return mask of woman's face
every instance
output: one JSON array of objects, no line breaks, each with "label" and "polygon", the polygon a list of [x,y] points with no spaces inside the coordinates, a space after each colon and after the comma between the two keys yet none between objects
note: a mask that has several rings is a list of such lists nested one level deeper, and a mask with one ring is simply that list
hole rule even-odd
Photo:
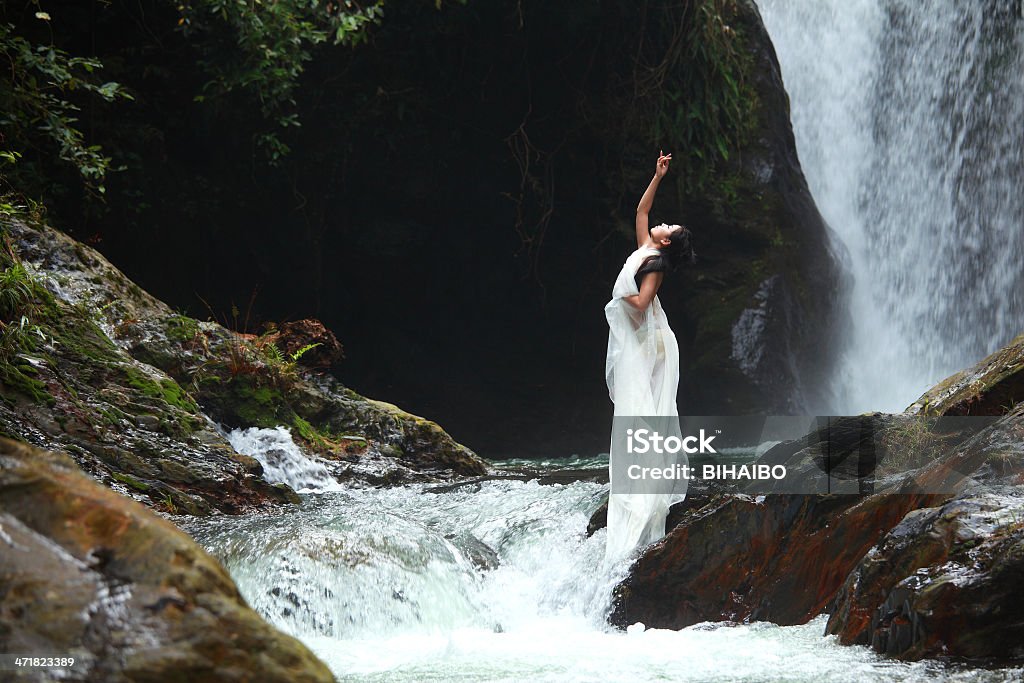
[{"label": "woman's face", "polygon": [[670,243],[673,237],[677,231],[682,230],[677,226],[670,226],[662,224],[651,228],[650,233],[653,240],[659,247],[663,247]]}]

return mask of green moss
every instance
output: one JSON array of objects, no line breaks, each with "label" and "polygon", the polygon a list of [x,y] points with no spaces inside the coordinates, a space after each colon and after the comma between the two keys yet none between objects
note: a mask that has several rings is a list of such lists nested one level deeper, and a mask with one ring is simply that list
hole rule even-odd
[{"label": "green moss", "polygon": [[321,434],[307,421],[296,414],[292,424],[297,434],[302,438],[308,441],[316,443],[323,440]]},{"label": "green moss", "polygon": [[152,398],[161,399],[169,404],[189,412],[196,412],[198,408],[195,403],[181,387],[174,380],[168,379],[153,380],[134,368],[128,366],[125,370],[126,381],[129,386]]},{"label": "green moss", "polygon": [[196,338],[200,330],[198,321],[187,316],[178,314],[172,316],[166,320],[166,328],[168,338],[179,342],[187,342]]},{"label": "green moss", "polygon": [[344,450],[345,445],[338,442],[352,437],[341,436],[332,434],[328,428],[324,427],[319,428],[315,427],[306,420],[296,414],[292,422],[294,431],[300,438],[321,451],[329,451],[334,452],[339,450]]},{"label": "green moss", "polygon": [[[0,360],[0,382],[12,392],[21,394],[30,398],[38,404],[51,405],[55,404],[55,399],[49,392],[45,384],[31,376],[37,373],[36,369],[29,364],[18,361],[10,362],[6,360]],[[3,401],[9,405],[14,404],[6,391],[2,395]]]},{"label": "green moss", "polygon": [[104,422],[111,426],[119,426],[126,415],[118,409],[111,406],[98,408],[98,412],[103,418]]},{"label": "green moss", "polygon": [[62,305],[56,306],[45,327],[65,354],[69,354],[104,366],[120,363],[122,359],[116,346],[89,315],[75,308]]},{"label": "green moss", "polygon": [[[50,405],[56,401],[49,393],[45,384],[35,378],[37,371],[20,353],[34,353],[47,335],[40,323],[51,315],[56,305],[54,298],[41,281],[30,272],[5,242],[6,231],[2,231],[0,238],[6,248],[0,249],[0,333],[0,382],[11,392],[31,397],[34,402]],[[11,398],[4,391],[3,400],[9,405],[13,404]]]},{"label": "green moss", "polygon": [[147,492],[151,489],[150,485],[126,474],[116,473],[112,473],[112,477],[117,481],[124,484],[134,490],[141,492]]},{"label": "green moss", "polygon": [[206,423],[202,418],[192,414],[189,414],[176,419],[164,420],[161,421],[161,430],[168,435],[178,438],[185,438],[206,427]]},{"label": "green moss", "polygon": [[171,379],[162,379],[159,383],[164,400],[173,405],[189,412],[196,412],[198,408],[195,403],[178,383]]},{"label": "green moss", "polygon": [[233,377],[222,383],[214,400],[221,412],[247,426],[272,427],[282,424],[292,424],[295,416],[279,389],[263,384],[259,384],[256,377],[249,375]]}]

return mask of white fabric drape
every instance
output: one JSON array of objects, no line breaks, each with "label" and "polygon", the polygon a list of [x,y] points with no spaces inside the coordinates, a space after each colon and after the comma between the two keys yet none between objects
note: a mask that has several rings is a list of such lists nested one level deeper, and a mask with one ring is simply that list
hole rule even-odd
[{"label": "white fabric drape", "polygon": [[[612,299],[604,308],[609,327],[609,336],[606,361],[606,378],[615,416],[677,416],[676,395],[679,377],[679,354],[677,342],[658,298],[654,298],[646,310],[640,311],[622,298],[638,293],[635,275],[645,259],[659,253],[657,249],[644,247],[636,250],[626,260],[613,287]],[[629,494],[611,494],[608,505],[606,563],[614,563],[627,556],[636,547],[654,542],[664,535],[664,526],[669,506],[683,498],[680,494]],[[625,456],[616,452],[614,443],[610,455],[610,473],[616,460]]]}]

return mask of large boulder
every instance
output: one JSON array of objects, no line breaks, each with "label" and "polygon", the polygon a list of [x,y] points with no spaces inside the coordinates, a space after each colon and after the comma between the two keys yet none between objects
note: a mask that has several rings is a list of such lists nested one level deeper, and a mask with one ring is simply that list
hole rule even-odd
[{"label": "large boulder", "polygon": [[4,399],[0,404],[0,435],[70,454],[87,472],[112,487],[167,512],[206,514],[216,510],[233,513],[257,506],[296,499],[287,486],[273,487],[262,478],[262,467],[256,459],[237,453],[197,403],[189,388],[152,365],[135,359],[110,339],[117,336],[105,317],[115,304],[126,320],[147,320],[172,315],[166,306],[136,287],[93,250],[52,229],[11,221],[1,227],[39,287],[35,288],[36,300],[26,307],[25,324],[32,330],[28,343],[22,343],[14,354],[3,350],[0,379]]},{"label": "large boulder", "polygon": [[[337,360],[341,351],[336,338],[317,321],[289,324],[276,333],[258,336],[237,333],[215,322],[203,322],[178,314],[137,286],[95,250],[48,226],[9,220],[2,226],[13,250],[45,289],[30,318],[40,331],[30,350],[18,353],[0,380],[5,399],[0,405],[0,434],[71,455],[86,471],[120,491],[168,512],[203,514],[216,510],[232,513],[269,503],[296,500],[294,493],[284,485],[272,486],[263,480],[261,463],[235,451],[217,427],[286,427],[311,454],[321,454],[340,477],[381,485],[416,480],[436,481],[486,473],[485,463],[432,422],[352,392],[331,376],[297,363],[306,359],[321,367]],[[300,349],[320,344],[295,359]]]},{"label": "large boulder", "polygon": [[236,681],[325,682],[334,680],[329,670],[299,641],[274,629],[247,605],[224,568],[180,530],[141,505],[102,486],[80,471],[70,458],[0,438],[0,640],[0,652],[73,656],[74,665],[65,669],[38,670],[28,675],[39,681],[66,680],[112,683],[135,681]]},{"label": "large boulder", "polygon": [[[685,501],[671,512],[675,526],[663,539],[645,550],[616,590],[611,622],[622,627],[638,621],[654,628],[681,628],[707,620],[762,620],[784,625],[804,623],[822,612],[865,552],[911,510],[940,502],[946,495],[901,489],[901,479],[884,477],[896,455],[885,450],[886,433],[906,429],[901,423],[882,427],[879,451],[874,454],[880,477],[873,483],[879,492],[865,497],[856,493],[747,495],[742,493],[713,493],[710,498]],[[803,444],[784,443],[766,452],[758,462],[786,465],[789,479],[810,482],[815,478],[842,477],[843,462],[836,459],[829,468],[822,465],[822,454],[829,450],[827,440]],[[928,440],[912,458],[919,463],[936,459],[953,435]]]},{"label": "large boulder", "polygon": [[841,643],[869,645],[883,653],[908,659],[943,656],[993,660],[1024,660],[1024,599],[1019,588],[1024,580],[1024,406],[969,441],[957,454],[957,469],[974,469],[973,485],[943,504],[911,511],[857,562],[839,592],[825,632],[838,635]]}]

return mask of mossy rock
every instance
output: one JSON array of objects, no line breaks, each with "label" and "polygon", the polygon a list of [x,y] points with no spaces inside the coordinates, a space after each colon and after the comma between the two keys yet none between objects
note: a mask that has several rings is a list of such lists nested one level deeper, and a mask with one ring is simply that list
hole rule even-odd
[{"label": "mossy rock", "polygon": [[75,657],[74,677],[78,680],[130,681],[149,680],[208,682],[234,680],[333,682],[332,673],[299,641],[274,629],[247,605],[225,569],[179,529],[135,502],[101,486],[78,470],[69,458],[0,439],[0,521],[12,545],[0,557],[0,594],[7,596],[0,607],[0,652],[64,653]]},{"label": "mossy rock", "polygon": [[996,351],[972,367],[961,371],[947,378],[927,391],[906,410],[911,413],[928,415],[951,416],[991,416],[1008,414],[1017,405],[1024,401],[1024,334],[1021,334],[1004,347]]},{"label": "mossy rock", "polygon": [[[726,159],[706,160],[706,176],[701,184],[681,175],[673,176],[675,183],[662,183],[655,209],[668,222],[683,222],[693,230],[698,265],[680,273],[679,295],[662,299],[681,345],[680,409],[698,414],[815,414],[826,409],[829,377],[840,346],[844,312],[839,300],[845,284],[844,255],[814,203],[798,160],[779,63],[754,2],[743,0],[717,8],[723,23],[734,29],[734,44],[745,56],[735,77],[749,94],[749,119]],[[645,187],[649,172],[646,166],[625,180],[628,187]],[[666,73],[663,89],[693,78],[691,73]],[[632,235],[632,214],[622,215],[625,231]],[[659,207],[676,207],[669,213]]]},{"label": "mossy rock", "polygon": [[[162,511],[206,514],[213,510],[237,512],[268,503],[295,502],[295,493],[263,482],[259,462],[236,453],[207,416],[228,427],[290,427],[299,444],[349,466],[346,477],[372,482],[376,470],[396,469],[395,481],[435,480],[485,472],[484,463],[434,423],[359,396],[328,376],[319,377],[261,346],[265,341],[175,313],[139,288],[92,249],[44,225],[33,229],[13,221],[8,227],[14,246],[45,282],[61,283],[51,291],[41,290],[41,325],[53,340],[39,345],[38,358],[24,367],[25,384],[4,392],[7,434],[38,445],[66,449],[90,473]],[[383,467],[375,458],[393,459],[393,467]],[[366,467],[356,466],[365,455]]]}]

